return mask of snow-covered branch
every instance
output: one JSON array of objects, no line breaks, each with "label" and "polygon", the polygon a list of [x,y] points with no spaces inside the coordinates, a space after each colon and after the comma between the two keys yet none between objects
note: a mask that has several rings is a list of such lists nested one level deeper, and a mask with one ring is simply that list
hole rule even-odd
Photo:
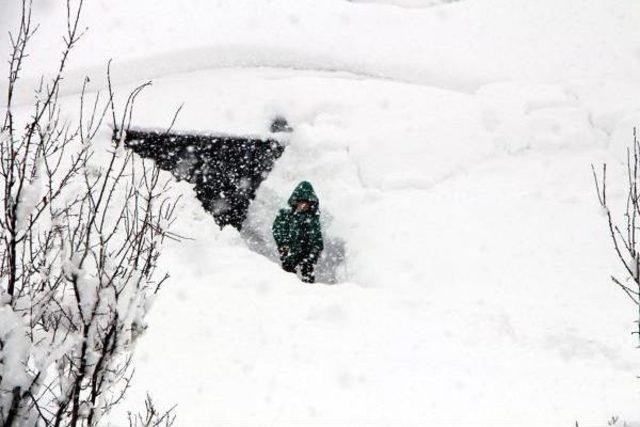
[{"label": "snow-covered branch", "polygon": [[92,99],[82,90],[78,120],[70,124],[62,119],[58,96],[67,58],[80,37],[79,24],[83,2],[67,0],[67,33],[64,38],[65,46],[57,73],[50,83],[42,82],[37,90],[33,111],[23,123],[13,108],[13,95],[32,33],[30,0],[23,0],[19,31],[13,36],[6,109],[0,134],[0,185],[2,193],[0,200],[0,423],[5,426],[20,425],[95,425],[123,396],[132,375],[131,354],[137,339],[146,330],[145,318],[154,295],[167,276],[156,274],[157,262],[164,238],[176,238],[170,231],[176,199],[168,195],[168,182],[162,179],[156,166],[136,158],[116,140],[105,161],[96,158],[92,141],[110,113],[113,128],[126,129],[131,121],[135,99],[148,84],[143,84],[131,92],[122,111],[117,111],[109,75],[109,93],[104,101],[98,94]]}]

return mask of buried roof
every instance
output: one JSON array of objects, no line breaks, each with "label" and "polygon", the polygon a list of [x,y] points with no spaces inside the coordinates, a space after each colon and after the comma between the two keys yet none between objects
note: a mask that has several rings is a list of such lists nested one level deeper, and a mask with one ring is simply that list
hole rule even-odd
[{"label": "buried roof", "polygon": [[271,170],[276,160],[282,155],[286,138],[283,133],[292,131],[285,119],[278,118],[273,122],[272,129],[273,133],[267,137],[255,135],[234,136],[220,133],[176,132],[169,132],[151,128],[132,128],[126,131],[124,139],[125,145],[142,157],[153,159],[160,168],[172,172],[176,178],[186,180],[194,185],[197,197],[207,211],[211,212],[219,226],[231,225],[240,230],[250,204],[255,196],[256,190]]}]

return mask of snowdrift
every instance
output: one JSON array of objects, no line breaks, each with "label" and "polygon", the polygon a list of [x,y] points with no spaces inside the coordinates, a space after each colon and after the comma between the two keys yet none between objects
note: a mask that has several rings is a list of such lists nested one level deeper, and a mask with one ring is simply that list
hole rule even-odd
[{"label": "snowdrift", "polygon": [[[607,160],[616,166],[640,114],[639,4],[622,0],[552,1],[471,0],[421,9],[333,0],[209,1],[128,3],[118,0],[89,3],[86,17],[92,30],[76,55],[65,93],[75,91],[73,76],[88,72],[95,76],[108,56],[116,58],[114,69],[121,95],[138,79],[161,76],[137,104],[136,125],[161,126],[170,122],[175,107],[186,102],[175,128],[240,134],[265,133],[273,115],[284,114],[296,128],[284,153],[260,187],[245,223],[258,247],[230,227],[220,230],[212,217],[203,211],[188,183],[176,183],[176,191],[184,194],[176,231],[191,238],[179,244],[170,243],[162,261],[174,276],[154,305],[148,334],[138,349],[135,382],[113,425],[126,424],[125,411],[139,408],[147,390],[166,408],[176,403],[179,425],[562,425],[601,426],[616,413],[629,421],[640,420],[637,374],[640,367],[631,331],[635,312],[607,280],[616,267],[592,187],[589,163]],[[344,261],[333,277],[337,285],[305,286],[274,263],[269,230],[272,218],[300,179],[311,180],[319,193],[326,236],[344,245]],[[45,35],[56,29],[57,9],[45,1],[46,24]],[[55,54],[55,43],[45,36],[37,46]],[[46,56],[29,71],[36,74],[53,59]],[[613,197],[624,197],[620,186]]]},{"label": "snowdrift", "polygon": [[[108,58],[114,59],[114,73],[122,83],[208,68],[263,66],[331,71],[347,71],[365,77],[385,78],[472,92],[485,83],[513,80],[542,82],[590,78],[634,79],[640,72],[640,27],[640,4],[625,0],[481,0],[464,0],[421,9],[409,9],[386,4],[355,3],[345,0],[216,0],[193,0],[178,2],[147,0],[94,0],[86,3],[84,16],[89,30],[70,63],[72,69],[67,80],[67,92],[79,91],[84,75],[102,76]],[[62,45],[66,9],[55,0],[42,0],[35,5],[42,25],[33,44],[34,55],[24,73],[36,83],[41,73],[55,65]],[[18,4],[6,0],[0,15],[0,28],[11,28]],[[8,45],[7,32],[0,33],[0,46]]]},{"label": "snowdrift", "polygon": [[[619,104],[590,103],[592,86],[493,84],[472,95],[404,84],[306,72],[237,69],[199,72],[159,80],[140,105],[139,121],[157,122],[166,113],[147,106],[166,105],[175,92],[187,99],[180,126],[199,130],[224,121],[233,130],[260,131],[274,111],[284,112],[296,129],[284,153],[258,191],[246,223],[267,245],[261,252],[275,254],[269,235],[271,220],[299,179],[310,179],[319,191],[327,236],[345,241],[346,259],[337,286],[305,286],[268,259],[250,251],[242,237],[228,228],[218,232],[211,218],[194,205],[184,205],[180,232],[197,238],[171,248],[165,259],[176,278],[153,309],[150,334],[140,348],[136,384],[128,403],[140,402],[147,389],[168,405],[177,401],[179,417],[187,425],[337,424],[346,425],[429,425],[472,424],[564,425],[578,420],[584,425],[603,425],[614,412],[635,420],[637,357],[630,331],[634,311],[606,281],[615,264],[591,187],[590,162],[613,158],[605,150],[612,139],[606,131]],[[204,109],[203,94],[215,94],[216,104]],[[250,94],[253,104],[237,104]]]}]

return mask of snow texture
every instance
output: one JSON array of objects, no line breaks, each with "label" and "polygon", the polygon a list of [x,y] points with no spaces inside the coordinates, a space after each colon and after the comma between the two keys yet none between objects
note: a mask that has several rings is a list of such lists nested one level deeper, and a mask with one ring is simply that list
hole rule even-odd
[{"label": "snow texture", "polygon": [[[178,425],[443,425],[604,426],[613,414],[631,422],[640,420],[637,374],[640,370],[633,336],[635,310],[607,280],[619,270],[592,186],[590,163],[610,162],[613,207],[624,202],[624,150],[640,117],[640,2],[620,0],[470,0],[424,8],[330,0],[193,0],[181,2],[97,1],[89,3],[86,16],[91,31],[78,48],[65,89],[70,112],[77,105],[75,76],[90,73],[96,90],[107,58],[115,57],[114,72],[120,98],[140,79],[155,77],[154,85],[138,100],[135,123],[143,128],[168,125],[176,107],[185,102],[175,128],[240,135],[265,133],[274,114],[284,114],[295,129],[285,151],[258,190],[241,234],[229,226],[221,230],[199,204],[189,183],[177,182],[175,192],[183,194],[176,228],[191,239],[169,244],[161,260],[172,273],[147,318],[149,329],[137,347],[135,382],[112,425],[126,425],[126,411],[139,409],[148,390],[164,408],[177,404]],[[323,284],[305,285],[277,265],[269,228],[276,213],[302,178],[312,182],[320,198],[325,235],[334,248],[325,252]],[[29,63],[34,77],[56,54],[54,33],[62,16],[52,1],[42,1],[40,16],[48,16],[34,50],[45,54]]]},{"label": "snow texture", "polygon": [[[29,379],[25,372],[24,366],[26,366],[28,359],[30,347],[26,332],[26,328],[22,321],[21,317],[13,311],[9,305],[5,305],[4,301],[0,301],[0,341],[2,345],[0,348],[0,388],[3,390],[12,390],[16,387],[24,387],[29,385]],[[10,402],[3,399],[0,403],[3,407],[3,412],[6,413]]]}]

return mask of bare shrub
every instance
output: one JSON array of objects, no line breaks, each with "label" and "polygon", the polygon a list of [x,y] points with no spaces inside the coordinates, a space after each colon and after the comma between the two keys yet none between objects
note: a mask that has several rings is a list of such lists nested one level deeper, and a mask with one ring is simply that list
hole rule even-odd
[{"label": "bare shrub", "polygon": [[117,114],[109,72],[107,96],[86,94],[86,81],[80,99],[79,119],[72,122],[63,120],[59,101],[60,87],[69,54],[82,36],[79,25],[83,2],[67,0],[67,31],[60,63],[52,79],[42,79],[30,113],[15,110],[14,95],[29,43],[36,29],[31,22],[31,0],[23,0],[19,28],[12,34],[7,95],[0,135],[0,422],[3,426],[21,425],[96,425],[122,398],[132,376],[131,355],[136,341],[146,328],[144,320],[154,296],[167,277],[156,272],[162,243],[165,238],[176,238],[170,231],[176,199],[168,195],[168,187],[156,165],[138,160],[123,147],[122,139],[116,139],[108,151],[96,149],[93,142],[100,129],[110,120],[114,129],[127,129],[131,121],[136,98],[148,83],[143,84],[130,93],[122,110]]},{"label": "bare shrub", "polygon": [[626,273],[626,278],[611,276],[612,282],[623,291],[638,309],[638,329],[633,332],[640,339],[640,206],[639,182],[640,178],[640,144],[638,140],[636,128],[634,131],[633,147],[627,149],[627,195],[623,219],[618,222],[614,219],[607,197],[607,167],[606,163],[602,165],[600,176],[592,165],[593,176],[598,199],[606,218],[609,232],[615,252]]},{"label": "bare shrub", "polygon": [[176,417],[173,413],[175,407],[163,412],[157,409],[151,397],[148,394],[145,401],[145,411],[134,415],[130,412],[128,415],[129,419],[129,427],[171,427],[175,422]]}]

